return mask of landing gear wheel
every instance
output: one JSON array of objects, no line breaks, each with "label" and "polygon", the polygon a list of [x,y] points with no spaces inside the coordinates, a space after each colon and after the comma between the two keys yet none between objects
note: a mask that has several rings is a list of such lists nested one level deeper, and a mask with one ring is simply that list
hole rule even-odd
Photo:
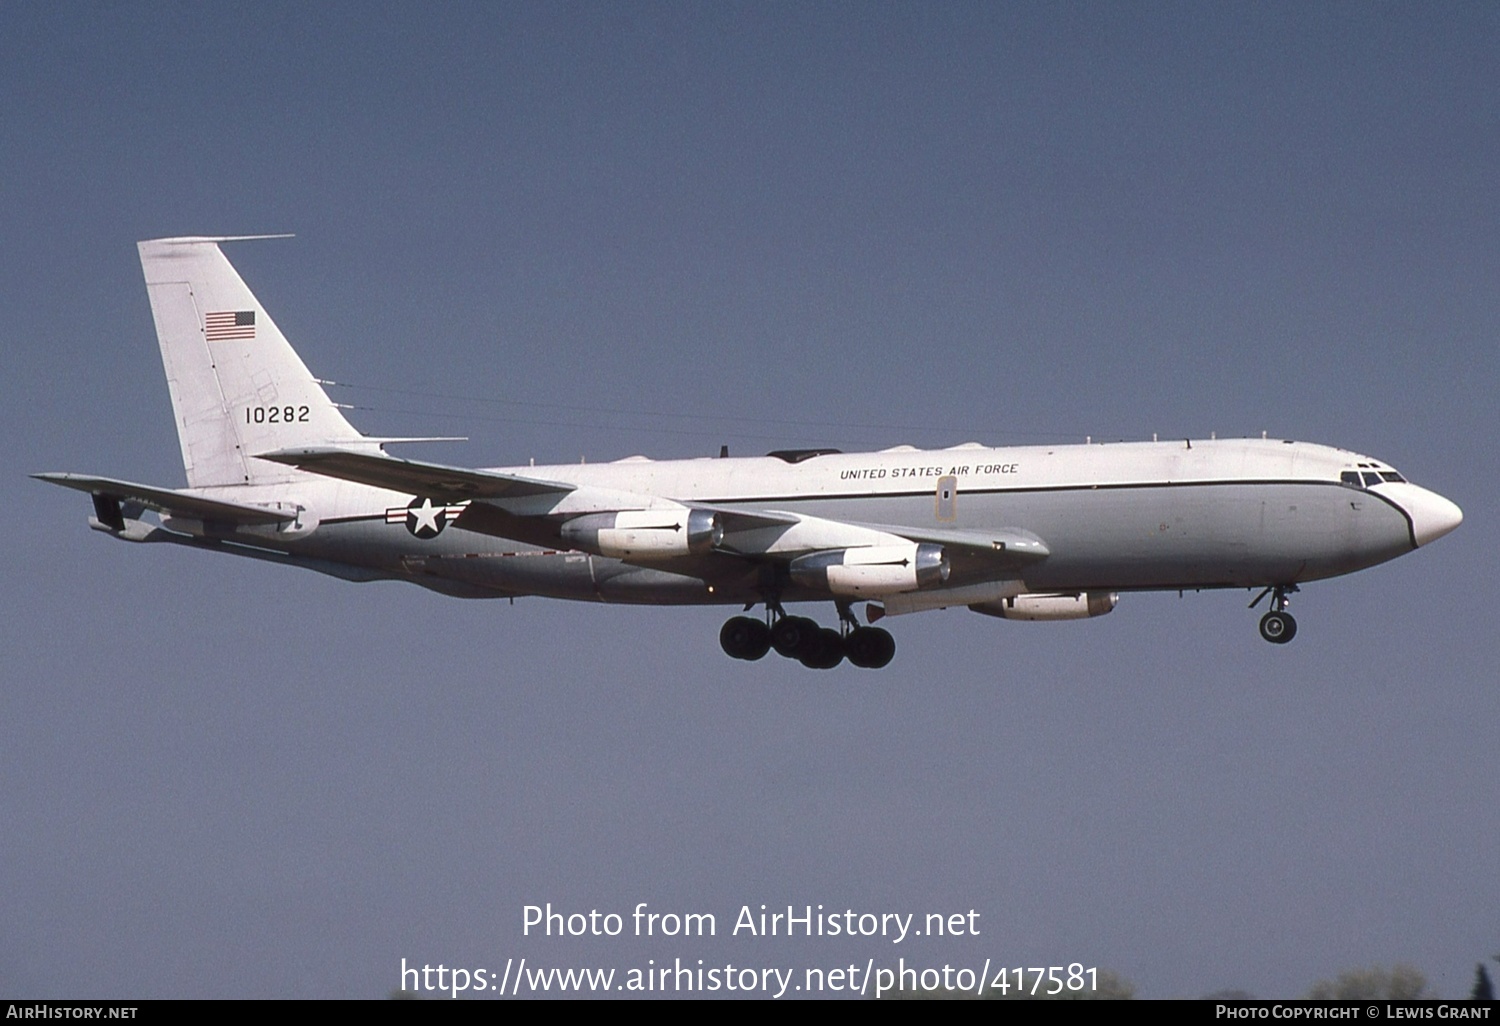
[{"label": "landing gear wheel", "polygon": [[798,656],[800,662],[806,667],[816,669],[832,669],[841,663],[845,657],[845,643],[839,632],[830,628],[818,628],[811,635],[808,650]]},{"label": "landing gear wheel", "polygon": [[800,659],[812,650],[819,628],[815,621],[804,617],[788,617],[780,618],[769,630],[769,643],[781,656]]},{"label": "landing gear wheel", "polygon": [[849,661],[857,667],[876,669],[887,666],[894,656],[895,644],[893,637],[884,629],[872,627],[858,627],[845,638],[845,645]]},{"label": "landing gear wheel", "polygon": [[1296,633],[1297,627],[1295,619],[1289,613],[1273,610],[1262,617],[1259,623],[1259,630],[1261,635],[1266,641],[1276,644],[1285,644],[1291,641]]},{"label": "landing gear wheel", "polygon": [[739,616],[726,621],[720,631],[720,643],[725,653],[733,658],[752,661],[762,658],[771,647],[770,630],[762,621],[747,616]]}]

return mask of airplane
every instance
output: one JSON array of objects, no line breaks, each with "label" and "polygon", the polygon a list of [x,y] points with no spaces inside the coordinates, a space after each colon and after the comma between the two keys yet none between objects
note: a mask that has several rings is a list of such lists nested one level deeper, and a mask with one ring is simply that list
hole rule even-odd
[{"label": "airplane", "polygon": [[[92,528],[122,541],[181,545],[301,567],[352,581],[398,580],[464,598],[546,597],[613,603],[744,606],[720,631],[721,648],[732,658],[756,661],[772,650],[812,668],[887,666],[896,644],[877,619],[957,606],[1008,620],[1059,621],[1107,615],[1124,592],[1260,588],[1250,608],[1270,597],[1258,628],[1265,641],[1285,645],[1297,632],[1288,599],[1301,585],[1381,564],[1445,535],[1462,522],[1460,507],[1374,458],[1328,446],[1281,439],[1202,439],[990,448],[973,442],[933,451],[904,446],[855,454],[827,448],[780,450],[761,456],[661,460],[635,456],[609,463],[472,469],[396,458],[385,446],[438,439],[366,436],[348,422],[222,252],[221,244],[282,235],[159,238],[137,244],[175,416],[188,488],[167,488],[65,472],[32,476],[93,496]],[[837,628],[786,611],[787,604],[833,602]],[[863,625],[852,607],[866,602]]]}]

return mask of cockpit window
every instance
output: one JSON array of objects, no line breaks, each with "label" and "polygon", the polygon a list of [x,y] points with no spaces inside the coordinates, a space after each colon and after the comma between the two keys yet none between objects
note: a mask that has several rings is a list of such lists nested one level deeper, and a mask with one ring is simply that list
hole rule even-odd
[{"label": "cockpit window", "polygon": [[[1359,471],[1347,470],[1340,473],[1340,483],[1356,487],[1366,487],[1378,485],[1384,483],[1406,483],[1405,478],[1393,471],[1384,470],[1378,471],[1367,470]],[[1368,466],[1366,463],[1360,466]]]}]

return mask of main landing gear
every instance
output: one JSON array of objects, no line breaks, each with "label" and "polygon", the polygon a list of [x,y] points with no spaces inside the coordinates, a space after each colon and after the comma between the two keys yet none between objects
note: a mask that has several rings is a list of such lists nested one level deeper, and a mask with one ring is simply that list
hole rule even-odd
[{"label": "main landing gear", "polygon": [[894,656],[896,642],[884,629],[859,625],[847,603],[838,603],[840,629],[820,627],[812,618],[786,615],[778,602],[768,602],[766,621],[743,615],[731,618],[723,626],[720,633],[721,648],[732,658],[752,661],[760,659],[773,649],[780,655],[796,659],[809,668],[832,669],[847,658],[853,666],[876,669],[886,666]]},{"label": "main landing gear", "polygon": [[1271,597],[1270,608],[1262,617],[1259,623],[1259,630],[1263,639],[1274,644],[1286,644],[1292,640],[1297,630],[1297,623],[1290,613],[1286,612],[1286,608],[1289,603],[1287,596],[1298,591],[1296,584],[1267,587],[1248,607],[1254,609],[1269,593]]}]

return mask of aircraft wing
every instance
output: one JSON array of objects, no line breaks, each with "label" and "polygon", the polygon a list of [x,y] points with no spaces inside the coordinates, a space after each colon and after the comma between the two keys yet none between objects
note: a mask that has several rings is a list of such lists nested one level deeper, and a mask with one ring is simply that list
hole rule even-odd
[{"label": "aircraft wing", "polygon": [[[633,509],[659,501],[661,497],[591,489],[580,491],[576,485],[494,471],[452,467],[339,448],[302,448],[263,453],[257,457],[322,475],[449,502],[479,499],[462,514],[461,526],[474,531],[544,545],[558,544],[558,521],[552,516],[493,505],[482,501],[588,494],[587,512]],[[928,542],[942,545],[949,560],[954,584],[1013,578],[1021,568],[1049,556],[1047,545],[1037,536],[1022,529],[977,530],[915,527],[911,525],[854,523],[777,510],[734,505],[701,503],[683,499],[678,506],[714,512],[724,531],[718,554],[783,562],[812,551],[902,542]]]},{"label": "aircraft wing", "polygon": [[575,485],[475,469],[459,468],[337,448],[300,448],[258,454],[256,458],[272,461],[322,475],[410,494],[427,496],[437,500],[492,499],[552,494],[560,495],[575,490]]},{"label": "aircraft wing", "polygon": [[276,524],[296,520],[297,514],[292,512],[199,497],[178,491],[118,480],[67,473],[40,473],[31,475],[37,479],[91,494],[99,499],[134,505],[168,515],[203,521],[220,521],[246,525]]},{"label": "aircraft wing", "polygon": [[950,562],[953,583],[996,580],[1011,577],[1026,566],[1049,557],[1050,549],[1040,537],[1024,529],[1006,528],[989,531],[966,529],[927,528],[901,524],[876,524],[830,520],[782,511],[686,502],[688,506],[717,513],[724,528],[723,551],[752,558],[792,558],[808,551],[882,543],[895,539],[941,544]]}]

